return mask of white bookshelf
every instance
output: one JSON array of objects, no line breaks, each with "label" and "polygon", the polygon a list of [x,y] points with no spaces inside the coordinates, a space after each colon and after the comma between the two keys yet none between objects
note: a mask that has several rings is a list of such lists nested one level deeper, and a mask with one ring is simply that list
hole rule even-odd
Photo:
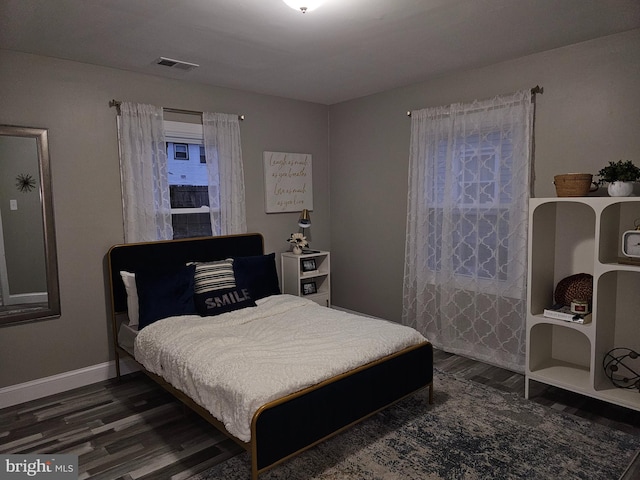
[{"label": "white bookshelf", "polygon": [[[529,396],[529,382],[533,380],[640,411],[640,392],[636,389],[623,389],[615,387],[605,373],[603,366],[604,357],[612,348],[630,348],[640,353],[640,266],[619,263],[622,232],[633,228],[634,220],[640,217],[640,197],[565,197],[530,199],[529,234],[526,359],[525,378],[525,397]],[[554,303],[554,290],[559,281],[566,277],[578,273],[588,273],[593,275],[592,321],[587,324],[579,324],[543,317],[542,311]]]}]

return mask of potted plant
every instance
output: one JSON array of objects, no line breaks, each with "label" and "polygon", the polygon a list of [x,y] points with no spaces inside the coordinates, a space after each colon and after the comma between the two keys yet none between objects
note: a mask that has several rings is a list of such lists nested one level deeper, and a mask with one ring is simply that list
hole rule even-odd
[{"label": "potted plant", "polygon": [[304,247],[308,246],[308,242],[305,236],[301,233],[292,233],[287,241],[293,246],[293,254],[301,254]]},{"label": "potted plant", "polygon": [[620,160],[616,162],[609,162],[609,164],[598,172],[599,179],[598,186],[608,182],[608,192],[610,196],[629,196],[633,191],[633,182],[640,180],[640,168],[636,166],[629,160],[624,161]]}]

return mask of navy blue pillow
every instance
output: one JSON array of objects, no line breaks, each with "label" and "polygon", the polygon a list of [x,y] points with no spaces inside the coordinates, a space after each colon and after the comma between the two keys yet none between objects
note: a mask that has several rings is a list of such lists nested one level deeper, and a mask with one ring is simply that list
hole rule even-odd
[{"label": "navy blue pillow", "polygon": [[247,288],[243,288],[236,286],[231,288],[211,290],[200,294],[195,294],[195,301],[196,309],[201,316],[212,316],[248,307],[255,307],[256,303],[251,297],[250,293]]},{"label": "navy blue pillow", "polygon": [[244,288],[248,290],[250,295],[253,300],[257,300],[271,295],[280,294],[280,290],[275,261],[275,252],[267,255],[240,257],[234,257],[233,267],[236,284],[239,288]]},{"label": "navy blue pillow", "polygon": [[194,281],[195,265],[189,265],[168,271],[144,271],[136,272],[136,284],[139,300],[139,330],[156,321],[167,317],[180,315],[197,314],[194,299]]}]

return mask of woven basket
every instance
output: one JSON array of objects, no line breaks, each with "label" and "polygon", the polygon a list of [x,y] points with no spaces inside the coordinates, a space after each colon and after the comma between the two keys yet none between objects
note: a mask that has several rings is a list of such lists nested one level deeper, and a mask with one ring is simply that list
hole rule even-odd
[{"label": "woven basket", "polygon": [[587,196],[590,190],[592,183],[592,174],[571,173],[554,176],[554,181],[556,192],[558,197],[578,197]]},{"label": "woven basket", "polygon": [[570,306],[572,300],[582,300],[591,303],[593,295],[593,279],[592,275],[585,273],[581,273],[572,275],[561,280],[556,287],[554,294],[554,299],[556,304],[561,304],[566,306]]}]

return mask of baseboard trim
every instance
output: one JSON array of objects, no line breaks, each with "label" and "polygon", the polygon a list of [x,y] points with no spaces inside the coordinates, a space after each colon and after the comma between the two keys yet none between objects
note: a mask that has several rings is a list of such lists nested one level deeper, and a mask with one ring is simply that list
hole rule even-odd
[{"label": "baseboard trim", "polygon": [[[27,382],[6,387],[0,389],[0,409],[42,398],[116,377],[116,371],[115,360],[99,364]],[[125,358],[120,361],[122,375],[140,370],[132,359]]]}]

